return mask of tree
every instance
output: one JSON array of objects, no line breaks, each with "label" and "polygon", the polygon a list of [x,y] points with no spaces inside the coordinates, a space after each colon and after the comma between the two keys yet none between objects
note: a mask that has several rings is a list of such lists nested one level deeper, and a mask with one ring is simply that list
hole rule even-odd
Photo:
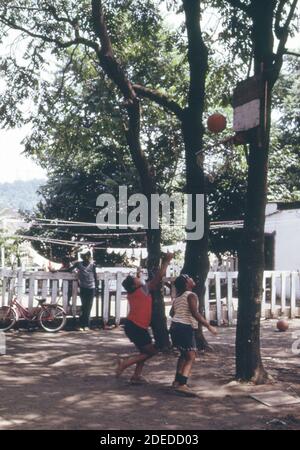
[{"label": "tree", "polygon": [[[271,118],[271,105],[273,89],[281,70],[284,55],[287,51],[286,44],[291,28],[291,23],[295,14],[297,1],[279,0],[268,0],[263,2],[259,0],[250,0],[246,2],[238,0],[229,0],[225,3],[229,6],[231,20],[235,20],[235,28],[233,32],[236,38],[236,46],[242,41],[246,41],[254,62],[254,74],[261,80],[263,91],[260,100],[260,126],[253,131],[249,137],[249,151],[246,204],[243,239],[239,256],[239,301],[236,343],[236,377],[241,380],[252,381],[256,383],[263,383],[268,379],[268,375],[263,366],[260,351],[260,325],[262,290],[264,263],[264,234],[265,208],[267,196],[267,181]],[[240,39],[236,32],[237,28],[240,34],[242,29],[245,35]],[[278,46],[275,50],[274,35],[278,40]]]},{"label": "tree", "polygon": [[[18,30],[32,38],[29,42],[26,58],[30,58],[35,69],[41,67],[42,51],[50,47],[57,55],[67,49],[83,45],[86,53],[92,53],[97,56],[98,63],[106,75],[112,82],[123,99],[127,115],[127,122],[125,134],[132,158],[138,171],[143,192],[148,198],[157,191],[152,175],[152,170],[142,148],[140,136],[140,96],[147,97],[174,114],[180,121],[185,145],[186,165],[187,193],[195,194],[204,192],[204,175],[203,168],[197,166],[195,153],[201,149],[203,136],[202,118],[204,103],[205,76],[207,71],[207,49],[204,43],[200,26],[200,0],[183,1],[182,6],[185,13],[188,36],[187,48],[190,71],[189,81],[188,106],[184,109],[176,101],[159,91],[145,87],[139,83],[132,84],[123,66],[119,62],[114,51],[114,43],[108,33],[107,22],[112,35],[117,23],[112,20],[114,10],[118,9],[124,12],[128,7],[135,20],[135,26],[146,22],[143,29],[158,22],[153,2],[120,2],[116,1],[106,2],[106,18],[105,18],[101,0],[91,0],[92,13],[89,12],[89,1],[80,6],[73,1],[45,2],[42,7],[37,1],[2,3],[1,23],[10,29]],[[203,239],[193,242],[188,242],[184,269],[197,278],[199,295],[203,296],[205,279],[208,269],[207,246],[207,232],[208,228],[206,219],[205,235]],[[148,267],[150,274],[158,267],[160,252],[160,230],[149,230],[147,231],[148,261]],[[33,71],[30,76],[22,69],[15,75],[28,93],[29,83],[37,85],[38,81],[37,70]],[[161,295],[154,303],[158,315],[163,323]],[[14,102],[14,92],[6,100],[6,107]],[[28,22],[28,11],[37,11],[36,15]],[[16,111],[11,121],[19,119]],[[87,18],[93,19],[91,28]],[[8,57],[6,65],[10,62]]]},{"label": "tree", "polygon": [[[106,2],[106,17],[105,19],[101,1],[82,2],[80,6],[77,2],[60,0],[55,2],[45,2],[41,5],[39,1],[34,0],[25,2],[1,2],[1,11],[0,20],[5,27],[4,34],[11,30],[17,30],[27,37],[28,45],[24,56],[29,62],[27,69],[18,64],[18,58],[6,57],[2,67],[10,74],[11,80],[18,86],[15,92],[11,85],[6,95],[2,112],[8,125],[13,125],[21,121],[22,112],[17,108],[12,111],[11,105],[19,104],[30,95],[39,103],[40,71],[45,65],[45,56],[49,50],[58,57],[71,49],[71,58],[79,47],[83,48],[85,57],[93,59],[96,67],[96,76],[99,76],[99,66],[110,83],[110,87],[123,111],[126,111],[126,117],[122,114],[125,121],[125,135],[132,159],[139,175],[142,191],[148,198],[157,191],[153,170],[145,154],[141,141],[140,133],[141,121],[140,101],[130,80],[114,49],[119,31],[118,27],[126,26],[129,9],[134,25],[130,29],[145,42],[145,29],[159,30],[159,18],[156,12],[155,5],[153,1],[142,2],[129,0],[125,2],[114,1]],[[161,346],[167,345],[168,341],[162,296],[158,291],[154,299],[154,332]],[[148,270],[151,275],[158,268],[160,256],[160,229],[154,230],[148,228],[147,233],[148,261]],[[114,40],[107,31],[107,20]],[[114,14],[116,10],[120,12],[119,16]],[[37,14],[27,16],[33,12]],[[44,86],[50,83],[45,81]]]},{"label": "tree", "polygon": [[300,154],[299,115],[298,98],[300,91],[299,79],[298,75],[300,67],[299,56],[294,55],[287,55],[285,67],[274,88],[273,103],[273,108],[277,113],[277,119],[273,127],[271,135],[271,156],[270,161],[268,198],[272,200],[286,200],[295,201],[300,199],[300,187],[299,178],[300,174],[299,159]]},{"label": "tree", "polygon": [[[41,190],[42,199],[34,216],[53,220],[57,218],[82,222],[94,222],[97,210],[96,199],[100,193],[112,193],[117,199],[119,186],[126,185],[128,189],[128,196],[139,191],[138,175],[130,157],[124,137],[122,122],[116,114],[112,117],[116,104],[104,80],[97,80],[96,86],[88,81],[94,77],[88,70],[81,70],[81,60],[73,59],[67,71],[68,81],[62,86],[60,72],[51,89],[44,93],[39,106],[40,114],[33,122],[34,133],[26,139],[26,150],[29,155],[35,156],[40,164],[47,170],[49,179]],[[149,105],[144,112],[145,150],[149,159],[155,164],[156,180],[159,192],[170,192],[174,188],[179,157],[177,148],[173,148],[172,144],[178,131],[165,117],[164,113]],[[97,227],[58,227],[33,225],[27,234],[37,237],[69,240],[73,239],[94,242],[101,241],[100,247],[118,247],[145,246],[144,234],[124,233],[119,228],[100,231]],[[53,259],[61,259],[62,255],[71,251],[70,246],[64,246],[52,243],[47,244],[37,242],[32,244],[44,255]],[[95,249],[94,255],[99,265],[108,264],[111,259],[104,250]],[[58,97],[52,94],[60,89],[62,94]],[[154,142],[151,137],[154,133],[156,138]],[[46,112],[51,108],[51,116]],[[104,118],[97,120],[100,115]]]},{"label": "tree", "polygon": [[[189,67],[187,100],[183,109],[179,104],[169,100],[167,96],[151,88],[140,86],[135,84],[134,88],[139,95],[150,99],[159,104],[177,117],[181,126],[185,150],[185,160],[186,182],[185,193],[193,195],[192,211],[195,211],[196,199],[196,194],[205,194],[205,177],[203,164],[198,165],[196,153],[203,151],[203,137],[204,133],[203,120],[203,115],[205,104],[205,86],[208,67],[208,50],[203,38],[201,27],[201,0],[183,0],[180,4],[185,16],[185,25],[187,33],[187,54]],[[187,241],[184,265],[182,272],[187,273],[195,279],[197,292],[200,299],[200,308],[203,309],[205,286],[205,282],[209,268],[208,251],[208,220],[207,209],[205,205],[205,213],[204,236],[200,239]],[[207,343],[203,335],[201,326],[199,326],[198,341],[198,348],[208,348]]]}]

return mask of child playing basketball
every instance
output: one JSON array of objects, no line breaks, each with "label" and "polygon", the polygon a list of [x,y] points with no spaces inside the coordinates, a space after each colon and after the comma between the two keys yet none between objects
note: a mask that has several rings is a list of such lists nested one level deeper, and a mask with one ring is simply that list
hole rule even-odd
[{"label": "child playing basketball", "polygon": [[143,284],[140,275],[139,271],[136,277],[131,276],[127,276],[122,284],[128,293],[129,313],[126,319],[124,329],[126,335],[135,345],[140,352],[124,359],[119,359],[115,376],[119,377],[125,369],[133,365],[136,365],[134,374],[131,378],[131,384],[141,384],[146,381],[141,376],[145,361],[152,357],[157,353],[157,349],[153,343],[150,335],[148,329],[150,325],[152,313],[152,299],[151,292],[156,289],[165,275],[167,267],[174,255],[168,253],[163,259],[160,269],[153,279],[145,284]]}]

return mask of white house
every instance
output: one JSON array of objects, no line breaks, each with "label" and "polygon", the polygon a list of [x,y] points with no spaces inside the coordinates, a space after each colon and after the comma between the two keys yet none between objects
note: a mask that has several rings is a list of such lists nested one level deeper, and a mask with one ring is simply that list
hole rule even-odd
[{"label": "white house", "polygon": [[[265,232],[265,250],[266,270],[287,271],[300,271],[300,201],[296,202],[274,202],[268,203],[266,209]],[[299,277],[297,277],[296,288],[296,297],[300,300],[300,286]],[[290,298],[290,284],[287,282],[286,296]],[[276,284],[276,289],[279,294],[281,288],[279,279]]]},{"label": "white house", "polygon": [[268,203],[266,209],[265,231],[266,241],[266,270],[300,270],[300,201],[291,203],[277,202]]}]

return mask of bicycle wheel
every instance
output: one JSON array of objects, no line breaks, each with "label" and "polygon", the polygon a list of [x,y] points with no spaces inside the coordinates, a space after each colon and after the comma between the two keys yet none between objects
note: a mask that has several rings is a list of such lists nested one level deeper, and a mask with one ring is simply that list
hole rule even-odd
[{"label": "bicycle wheel", "polygon": [[3,331],[7,331],[12,328],[15,324],[17,320],[17,316],[15,310],[13,309],[9,306],[2,306],[4,307],[0,307],[0,330]]},{"label": "bicycle wheel", "polygon": [[43,308],[40,314],[39,318],[39,322],[41,326],[45,331],[50,332],[56,332],[60,330],[65,326],[67,318],[64,309],[58,305],[48,305]]}]

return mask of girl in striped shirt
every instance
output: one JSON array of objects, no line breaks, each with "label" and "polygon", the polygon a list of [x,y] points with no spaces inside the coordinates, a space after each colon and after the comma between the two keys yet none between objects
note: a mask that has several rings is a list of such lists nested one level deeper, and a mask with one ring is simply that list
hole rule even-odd
[{"label": "girl in striped shirt", "polygon": [[178,359],[175,379],[173,385],[176,391],[188,395],[194,395],[187,386],[187,382],[192,370],[193,363],[196,357],[197,346],[196,348],[195,332],[198,327],[199,322],[208,329],[213,335],[217,334],[216,329],[210,325],[198,311],[199,306],[198,296],[191,291],[195,288],[195,281],[187,275],[182,274],[175,279],[176,297],[173,302],[170,314],[172,318],[172,322],[170,330],[173,346],[179,348],[180,354]]}]

